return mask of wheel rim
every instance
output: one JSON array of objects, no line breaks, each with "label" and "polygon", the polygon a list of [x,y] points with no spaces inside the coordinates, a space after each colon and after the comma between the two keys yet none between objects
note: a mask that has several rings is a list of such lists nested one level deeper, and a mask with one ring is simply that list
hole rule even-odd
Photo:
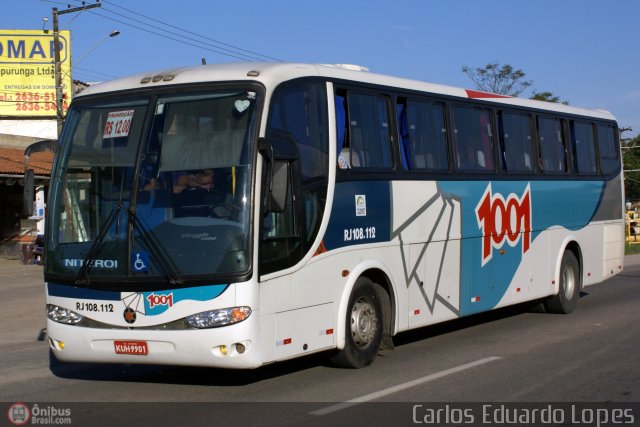
[{"label": "wheel rim", "polygon": [[364,297],[361,297],[354,303],[351,314],[351,333],[354,343],[359,346],[365,346],[374,340],[378,326],[378,320],[375,308],[370,300]]},{"label": "wheel rim", "polygon": [[566,265],[562,273],[562,278],[565,298],[568,300],[571,300],[574,294],[576,281],[575,278],[575,273],[573,267],[569,265]]}]

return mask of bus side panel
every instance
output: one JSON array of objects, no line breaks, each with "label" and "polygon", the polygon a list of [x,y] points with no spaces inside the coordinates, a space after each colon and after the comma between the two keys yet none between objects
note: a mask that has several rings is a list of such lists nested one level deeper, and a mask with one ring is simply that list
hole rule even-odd
[{"label": "bus side panel", "polygon": [[[611,220],[591,223],[597,212],[602,212],[603,181],[418,181],[375,182],[360,181],[339,183],[336,187],[334,206],[323,242],[325,250],[313,257],[307,265],[292,274],[264,282],[261,290],[272,289],[270,303],[261,298],[261,306],[277,316],[276,343],[299,336],[307,343],[323,329],[339,328],[339,305],[333,303],[331,316],[326,310],[313,311],[315,306],[343,300],[365,264],[379,263],[390,279],[395,305],[395,332],[546,296],[558,291],[558,262],[568,242],[576,241],[583,252],[585,284],[603,279],[602,267],[608,241],[615,246],[616,224]],[[300,347],[275,348],[274,358],[279,359],[304,352]],[[303,320],[305,327],[297,336],[293,324],[308,317],[331,317],[329,323],[322,320]],[[620,255],[610,248],[612,261]],[[278,300],[289,301],[285,308]]]},{"label": "bus side panel", "polygon": [[275,356],[277,360],[281,360],[299,355],[333,347],[335,345],[334,338],[334,307],[333,303],[328,303],[284,312],[276,314],[275,346],[276,346]]},{"label": "bus side panel", "polygon": [[[462,256],[461,315],[470,314],[488,310],[513,301],[526,300],[525,296],[510,298],[509,294],[522,293],[525,286],[541,286],[539,291],[534,291],[530,296],[544,295],[548,288],[544,277],[539,280],[540,274],[550,276],[554,269],[557,251],[562,248],[562,240],[569,234],[584,230],[583,236],[593,235],[589,225],[600,203],[604,186],[601,181],[492,181],[442,182],[438,184],[442,192],[453,194],[461,200],[462,222]],[[544,235],[549,235],[548,244],[539,238]],[[554,254],[549,261],[547,253]]]},{"label": "bus side panel", "polygon": [[622,271],[624,254],[625,230],[623,199],[623,185],[621,175],[607,182],[603,191],[600,204],[597,211],[594,216],[594,221],[604,221],[602,233],[603,243],[602,263],[603,273],[600,280],[603,280]]},{"label": "bus side panel", "polygon": [[[399,315],[408,328],[416,327],[458,317],[460,313],[460,238],[461,234],[460,203],[455,197],[441,193],[434,181],[393,182],[393,227],[392,236],[398,247],[395,258],[400,257],[398,264],[402,271],[395,270],[394,282],[397,287],[407,291],[408,298],[407,303],[399,311]],[[394,258],[388,255],[381,259],[389,260]]]},{"label": "bus side panel", "polygon": [[610,277],[620,272],[623,266],[624,248],[624,224],[621,220],[619,224],[604,224],[603,235],[603,275],[602,280]]},{"label": "bus side panel", "polygon": [[339,301],[351,276],[343,277],[342,270],[350,271],[369,257],[369,249],[365,247],[349,247],[315,256],[303,267],[292,273],[264,280],[260,284],[260,309],[266,333],[262,343],[265,363],[281,360],[325,348],[336,346]]}]

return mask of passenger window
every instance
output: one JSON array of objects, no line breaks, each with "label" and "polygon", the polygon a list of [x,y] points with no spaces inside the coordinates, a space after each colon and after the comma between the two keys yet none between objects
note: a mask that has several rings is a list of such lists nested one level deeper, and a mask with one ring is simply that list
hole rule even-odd
[{"label": "passenger window", "polygon": [[[341,169],[354,168],[391,168],[393,164],[391,153],[391,137],[389,123],[388,102],[386,97],[374,95],[351,93],[347,96],[348,111],[346,121],[345,132],[341,128],[341,112],[337,110],[338,134],[339,146],[338,165]],[[336,100],[336,109],[339,110],[344,101],[337,95]],[[342,146],[339,145],[342,138]]]},{"label": "passenger window", "polygon": [[456,155],[456,166],[458,170],[469,172],[486,172],[494,170],[493,155],[493,145],[492,141],[493,133],[491,123],[491,114],[490,110],[477,108],[471,108],[460,106],[452,107],[453,138]]},{"label": "passenger window", "polygon": [[339,169],[351,169],[350,154],[350,146],[347,140],[347,134],[346,117],[347,113],[346,100],[346,96],[336,94],[334,98],[336,121],[337,149],[337,160]]},{"label": "passenger window", "polygon": [[611,126],[598,125],[598,143],[600,155],[600,162],[601,170],[604,175],[609,175],[617,172],[619,167],[619,154],[615,136],[615,128]]},{"label": "passenger window", "polygon": [[596,158],[594,130],[593,125],[588,123],[572,122],[571,131],[571,138],[573,165],[575,172],[582,175],[592,175],[597,173]]},{"label": "passenger window", "polygon": [[532,150],[531,146],[532,136],[530,122],[530,116],[526,114],[502,112],[499,114],[500,138],[500,142],[502,153],[502,158],[504,170],[513,173],[528,173],[533,171]]},{"label": "passenger window", "polygon": [[537,123],[538,127],[540,166],[544,173],[565,173],[567,170],[567,158],[565,146],[563,127],[563,121],[560,119],[539,117]]},{"label": "passenger window", "polygon": [[405,170],[432,171],[445,171],[449,169],[448,162],[445,116],[443,104],[424,101],[412,101],[399,103],[397,107],[402,163]]}]

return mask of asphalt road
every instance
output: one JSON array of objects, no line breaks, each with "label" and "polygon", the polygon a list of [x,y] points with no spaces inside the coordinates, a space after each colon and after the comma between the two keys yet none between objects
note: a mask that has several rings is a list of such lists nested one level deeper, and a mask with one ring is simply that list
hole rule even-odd
[{"label": "asphalt road", "polygon": [[[194,426],[203,417],[210,421],[223,413],[232,414],[245,425],[270,425],[276,421],[281,425],[353,425],[412,424],[423,419],[421,402],[640,402],[640,259],[640,255],[625,258],[625,272],[603,283],[586,288],[575,312],[569,315],[555,315],[530,312],[522,305],[401,334],[394,338],[396,350],[382,352],[373,365],[360,371],[331,368],[324,355],[315,355],[250,371],[238,371],[162,366],[73,364],[50,362],[45,328],[44,297],[41,267],[19,265],[17,261],[0,260],[0,402],[43,402],[60,405],[64,402],[123,402],[115,406],[72,404],[76,419],[91,420],[91,425],[110,425],[131,413],[146,415],[135,423],[137,427],[153,420],[154,425],[174,425],[185,418]],[[213,404],[184,405],[169,402],[218,402]],[[245,402],[236,406],[219,402]],[[143,404],[139,402],[164,402],[160,404]],[[392,405],[378,402],[406,402]],[[640,423],[640,410],[634,420]]]}]

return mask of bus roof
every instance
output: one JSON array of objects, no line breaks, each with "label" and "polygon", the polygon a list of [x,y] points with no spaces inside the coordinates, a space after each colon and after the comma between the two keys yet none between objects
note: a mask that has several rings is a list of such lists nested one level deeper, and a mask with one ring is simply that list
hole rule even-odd
[{"label": "bus roof", "polygon": [[236,63],[201,65],[148,72],[117,79],[90,86],[81,92],[77,97],[95,94],[149,87],[204,82],[229,81],[258,81],[271,88],[284,81],[304,77],[320,77],[371,84],[469,99],[476,99],[494,102],[500,104],[530,108],[610,120],[616,120],[612,113],[604,110],[579,108],[558,103],[547,102],[507,96],[390,76],[368,72],[364,67],[349,65],[335,65],[288,63]]}]

